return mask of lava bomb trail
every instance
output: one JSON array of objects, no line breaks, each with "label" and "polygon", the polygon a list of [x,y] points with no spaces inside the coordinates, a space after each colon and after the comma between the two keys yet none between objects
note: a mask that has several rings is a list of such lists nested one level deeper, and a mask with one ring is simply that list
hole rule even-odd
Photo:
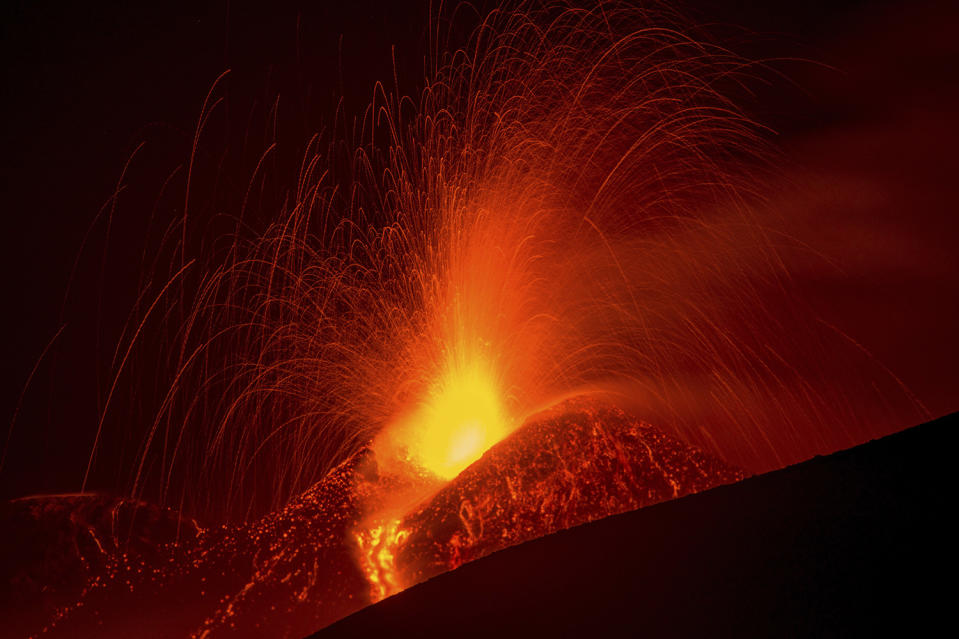
[{"label": "lava bomb trail", "polygon": [[[515,2],[471,18],[467,36],[460,35],[464,14],[444,7],[431,16],[423,85],[406,92],[380,83],[349,136],[326,132],[303,140],[299,173],[269,177],[284,185],[264,220],[250,214],[278,143],[266,145],[252,175],[227,204],[207,195],[220,176],[203,162],[208,129],[229,101],[230,73],[217,77],[204,101],[189,158],[164,185],[176,198],[158,197],[159,240],[148,257],[137,302],[116,346],[80,491],[88,491],[124,406],[134,404],[146,427],[123,471],[126,496],[42,496],[11,503],[3,516],[21,529],[58,530],[53,551],[34,551],[8,564],[16,583],[29,584],[14,625],[25,636],[302,637],[385,597],[495,551],[591,521],[704,490],[874,438],[922,413],[921,405],[850,337],[824,323],[804,303],[780,249],[787,231],[761,195],[778,158],[764,126],[746,115],[735,98],[762,74],[762,67],[727,50],[667,7],[585,2]],[[873,404],[883,407],[884,420],[871,420]]]}]

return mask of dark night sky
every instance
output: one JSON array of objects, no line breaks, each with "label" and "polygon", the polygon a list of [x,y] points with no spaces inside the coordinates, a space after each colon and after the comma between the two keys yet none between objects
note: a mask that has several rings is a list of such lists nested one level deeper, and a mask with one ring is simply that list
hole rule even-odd
[{"label": "dark night sky", "polygon": [[[421,85],[428,2],[347,1],[281,6],[274,2],[241,7],[236,3],[97,3],[8,2],[1,25],[3,113],[0,123],[2,147],[4,322],[0,416],[3,436],[31,367],[63,321],[68,325],[26,394],[0,476],[0,499],[35,492],[77,490],[96,423],[97,399],[96,329],[95,276],[103,253],[102,234],[95,234],[83,258],[78,284],[60,319],[67,280],[88,225],[112,190],[127,157],[145,139],[149,146],[130,181],[153,193],[169,169],[185,158],[203,97],[220,72],[231,67],[229,117],[239,121],[280,94],[293,158],[306,135],[330,122],[337,96],[345,95],[347,112],[359,113],[375,80],[392,78],[391,48],[394,44],[401,89],[415,93]],[[906,122],[900,113],[939,113],[956,100],[957,45],[941,38],[957,13],[946,5],[919,10],[906,3],[788,1],[779,3],[702,0],[688,3],[694,21],[744,27],[717,27],[741,54],[759,58],[807,58],[841,68],[837,70],[806,62],[771,63],[794,81],[760,85],[745,107],[780,133],[778,142],[799,163],[817,155],[816,140],[848,129],[866,137],[870,121]],[[956,316],[955,278],[946,284],[921,288],[905,282],[897,292],[868,292],[869,300],[892,297],[902,302],[885,306],[909,306],[937,319],[928,327],[886,311],[862,339],[925,398],[934,414],[959,408],[952,400],[955,375],[946,371],[958,350],[945,317]],[[918,142],[909,147],[929,165],[919,167],[905,154],[873,169],[875,175],[922,173],[926,202],[932,227],[917,235],[917,252],[934,254],[937,268],[951,269],[939,256],[954,243],[953,203],[946,140],[956,140],[955,129],[935,129],[933,115],[919,117]],[[103,331],[108,334],[126,317],[139,264],[142,221],[118,221],[107,264],[114,274],[101,311]],[[889,325],[916,338],[883,350]]]}]

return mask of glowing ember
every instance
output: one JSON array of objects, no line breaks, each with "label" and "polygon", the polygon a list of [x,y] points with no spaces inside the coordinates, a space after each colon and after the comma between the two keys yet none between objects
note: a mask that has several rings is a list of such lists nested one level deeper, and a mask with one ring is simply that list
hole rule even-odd
[{"label": "glowing ember", "polygon": [[395,557],[396,549],[401,546],[409,535],[409,531],[400,527],[400,520],[393,519],[359,531],[355,536],[358,548],[358,561],[371,586],[371,600],[377,601],[403,589],[396,576]]}]

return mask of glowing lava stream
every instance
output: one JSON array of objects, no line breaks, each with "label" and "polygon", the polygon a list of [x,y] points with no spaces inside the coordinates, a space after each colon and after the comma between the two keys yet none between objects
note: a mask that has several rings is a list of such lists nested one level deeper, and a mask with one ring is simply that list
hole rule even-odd
[{"label": "glowing lava stream", "polygon": [[483,455],[490,448],[511,433],[516,423],[507,416],[495,377],[482,365],[459,366],[434,386],[420,406],[382,431],[371,446],[377,471],[367,487],[366,517],[354,534],[358,553],[357,560],[371,586],[371,599],[378,601],[409,586],[397,578],[395,563],[397,550],[410,534],[399,526],[403,518]]}]

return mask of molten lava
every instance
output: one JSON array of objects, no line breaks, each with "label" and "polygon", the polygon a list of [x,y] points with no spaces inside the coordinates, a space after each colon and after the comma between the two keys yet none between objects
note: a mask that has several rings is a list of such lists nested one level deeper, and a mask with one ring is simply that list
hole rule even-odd
[{"label": "molten lava", "polygon": [[[371,594],[373,601],[500,549],[587,522],[742,479],[743,473],[714,457],[685,444],[611,406],[595,400],[573,399],[531,418],[522,427],[486,452],[483,457],[429,497],[410,507],[401,517],[394,510],[387,523],[378,523],[371,529],[361,526],[356,534],[359,562],[373,587]],[[360,492],[368,495],[394,491],[397,479],[382,475],[374,463],[359,467]]]},{"label": "molten lava", "polygon": [[474,366],[453,372],[431,389],[428,398],[417,409],[394,425],[387,427],[374,443],[373,448],[381,463],[387,463],[391,460],[412,464],[444,480],[452,479],[510,432],[510,423],[505,414],[500,392],[491,375],[481,368]]}]

